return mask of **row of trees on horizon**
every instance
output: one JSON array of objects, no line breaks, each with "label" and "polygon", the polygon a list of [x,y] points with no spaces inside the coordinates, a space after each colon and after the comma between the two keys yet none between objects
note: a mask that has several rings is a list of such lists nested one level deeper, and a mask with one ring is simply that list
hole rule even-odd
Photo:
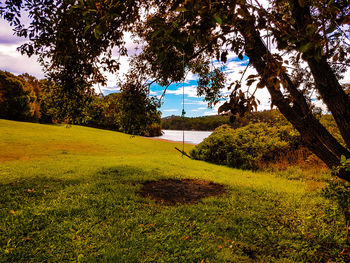
[{"label": "row of trees on horizon", "polygon": [[242,116],[237,115],[237,116],[227,114],[215,115],[211,116],[191,117],[184,117],[172,115],[164,118],[162,118],[161,125],[162,129],[177,130],[191,130],[208,131],[212,131],[222,125],[226,124],[230,126],[235,129],[246,126],[251,123],[263,122],[271,125],[284,123],[283,124],[289,123],[278,110],[263,110],[265,111],[251,112],[247,113]]}]

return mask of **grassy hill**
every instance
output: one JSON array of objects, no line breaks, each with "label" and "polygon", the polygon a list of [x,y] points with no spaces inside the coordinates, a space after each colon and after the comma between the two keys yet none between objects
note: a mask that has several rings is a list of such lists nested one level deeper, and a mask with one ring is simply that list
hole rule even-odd
[{"label": "grassy hill", "polygon": [[[344,222],[330,201],[324,199],[320,192],[328,175],[320,175],[320,179],[304,179],[299,172],[284,174],[257,173],[239,170],[184,158],[173,148],[179,144],[135,137],[111,131],[76,126],[46,125],[0,120],[0,262],[64,262],[69,261],[96,262],[256,262],[345,261],[347,254],[341,252],[345,245]],[[139,192],[144,182],[168,178],[177,179],[202,179],[225,185],[227,191],[224,195],[202,199],[198,204],[166,205],[141,196]],[[186,152],[194,146],[186,145]]]}]

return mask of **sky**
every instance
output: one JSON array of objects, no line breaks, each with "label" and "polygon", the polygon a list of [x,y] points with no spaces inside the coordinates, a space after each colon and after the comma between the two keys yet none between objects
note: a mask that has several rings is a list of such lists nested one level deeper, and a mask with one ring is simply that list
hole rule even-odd
[{"label": "sky", "polygon": [[[207,102],[203,101],[203,97],[197,97],[196,87],[198,79],[196,75],[189,73],[183,83],[175,83],[169,86],[161,107],[162,117],[173,115],[181,115],[183,104],[182,105],[183,87],[184,85],[184,106],[187,117],[193,117],[211,115],[215,115],[221,103],[219,103],[212,108],[208,108]],[[29,58],[25,55],[21,55],[16,49],[27,40],[14,36],[11,27],[4,21],[0,19],[0,70],[8,71],[16,75],[24,73],[27,73],[40,79],[45,77],[42,69],[35,56]],[[231,54],[228,57],[228,61],[223,70],[227,77],[227,87],[232,81],[241,79],[241,72],[245,69],[248,62],[246,57],[241,61],[235,55]],[[118,75],[107,73],[107,85],[100,87],[104,94],[108,94],[120,91],[116,85],[117,79],[128,71],[128,57],[121,57],[121,66]],[[270,97],[266,89],[259,89],[255,95],[260,101],[260,105],[258,105],[258,110],[270,109]],[[125,38],[129,54],[135,54],[137,45],[133,43],[130,35],[126,35]],[[157,85],[151,85],[151,95],[160,97],[163,92],[164,87]],[[250,66],[245,74],[246,77],[252,74],[256,74],[255,70]],[[345,77],[345,82],[350,82],[350,72],[348,71]],[[223,93],[228,95],[230,91],[224,90]],[[95,91],[99,92],[98,86]],[[245,81],[241,82],[244,86]]]}]

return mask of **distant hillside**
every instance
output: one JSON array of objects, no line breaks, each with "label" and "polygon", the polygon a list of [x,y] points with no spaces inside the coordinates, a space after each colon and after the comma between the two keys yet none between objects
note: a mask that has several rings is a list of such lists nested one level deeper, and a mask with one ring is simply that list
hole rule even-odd
[{"label": "distant hillside", "polygon": [[244,127],[250,123],[263,122],[274,124],[273,123],[286,121],[284,117],[280,113],[278,110],[265,110],[265,111],[250,113],[243,117],[237,117],[230,120],[230,116],[226,115],[203,116],[201,117],[186,117],[183,119],[179,116],[172,115],[168,117],[162,118],[161,123],[162,129],[171,130],[209,130],[213,130],[220,126],[224,124],[228,124],[234,128]]}]

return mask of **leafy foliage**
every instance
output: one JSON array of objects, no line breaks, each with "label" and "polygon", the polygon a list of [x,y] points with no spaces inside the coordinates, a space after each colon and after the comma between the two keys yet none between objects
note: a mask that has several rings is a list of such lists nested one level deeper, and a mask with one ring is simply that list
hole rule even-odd
[{"label": "leafy foliage", "polygon": [[[126,54],[126,50],[123,46],[123,32],[134,19],[138,17],[137,6],[133,1],[125,1],[114,4],[109,0],[108,6],[96,1],[82,1],[66,0],[50,1],[44,0],[34,1],[19,1],[6,1],[0,7],[0,16],[11,23],[14,27],[15,33],[19,36],[28,38],[29,42],[22,45],[19,49],[23,54],[32,55],[39,55],[39,60],[45,68],[49,80],[55,82],[56,95],[59,99],[61,109],[59,118],[71,123],[79,123],[82,116],[83,105],[91,92],[92,85],[96,83],[105,84],[106,79],[101,72],[107,70],[114,72],[119,68],[119,64],[112,56],[112,48],[116,47],[120,54]],[[31,26],[27,27],[21,22],[21,15],[25,11],[31,18]]]},{"label": "leafy foliage", "polygon": [[[242,80],[224,85],[232,92],[226,97],[227,101],[219,108],[219,112],[243,115],[247,112],[257,108],[258,100],[256,91],[261,88],[267,88],[271,96],[271,101],[299,132],[306,146],[330,167],[339,164],[341,155],[349,157],[350,137],[350,100],[339,83],[345,68],[349,65],[348,39],[349,33],[349,1],[299,1],[293,0],[273,1],[265,8],[257,1],[211,1],[191,0],[189,1],[156,1],[157,7],[149,13],[145,23],[141,23],[136,32],[145,42],[143,52],[137,59],[151,71],[151,76],[164,82],[178,81],[178,76],[182,77],[179,62],[182,55],[186,70],[195,72],[199,64],[221,67],[227,63],[227,52],[233,52],[242,60],[245,54],[249,59],[248,67],[253,66],[258,74],[246,77],[249,90],[243,90]],[[316,91],[333,115],[343,140],[338,141],[319,122],[313,111],[311,96]],[[199,74],[199,92],[212,104],[216,104],[223,96],[216,88],[223,82],[225,78],[215,78],[216,83],[203,88],[200,84],[213,84],[208,78],[215,75],[210,73],[203,77]],[[277,43],[278,53],[271,48],[273,43]],[[282,54],[288,54],[291,59],[286,59]],[[350,180],[349,174],[341,176]],[[172,72],[176,73],[173,79]]]},{"label": "leafy foliage", "polygon": [[156,98],[148,96],[148,91],[138,82],[127,82],[121,87],[120,102],[120,115],[119,119],[120,129],[123,132],[134,135],[155,136],[160,135],[160,118],[161,114],[158,110],[159,102]]},{"label": "leafy foliage", "polygon": [[346,223],[347,241],[348,245],[350,241],[348,233],[349,232],[350,220],[350,187],[349,183],[340,180],[334,179],[330,181],[329,185],[323,189],[323,195],[327,198],[332,200],[336,202],[337,207],[331,207],[327,209],[329,215],[333,217],[334,217],[334,213],[341,213],[344,217]]},{"label": "leafy foliage", "polygon": [[24,90],[29,93],[28,94],[30,99],[29,103],[30,109],[30,120],[38,122],[41,118],[41,107],[40,103],[41,97],[40,99],[41,93],[41,89],[39,81],[33,76],[30,75],[26,73],[18,76],[23,82],[23,86]]},{"label": "leafy foliage", "polygon": [[15,120],[28,120],[30,117],[30,99],[29,92],[24,89],[24,84],[22,80],[14,75],[8,72],[0,71],[0,118]]},{"label": "leafy foliage", "polygon": [[192,150],[191,155],[193,158],[244,169],[252,168],[254,169],[258,168],[259,163],[266,163],[275,161],[279,157],[300,147],[301,143],[299,135],[290,125],[286,125],[278,127],[272,127],[264,123],[250,124],[241,128],[233,129],[227,125],[220,126],[207,138],[202,143],[198,145]]},{"label": "leafy foliage", "polygon": [[85,118],[84,116],[83,124],[92,127],[107,129],[114,130],[119,130],[118,119],[118,115],[120,111],[120,93],[113,93],[106,96],[99,95],[95,95],[92,101],[86,108],[84,111]]}]

